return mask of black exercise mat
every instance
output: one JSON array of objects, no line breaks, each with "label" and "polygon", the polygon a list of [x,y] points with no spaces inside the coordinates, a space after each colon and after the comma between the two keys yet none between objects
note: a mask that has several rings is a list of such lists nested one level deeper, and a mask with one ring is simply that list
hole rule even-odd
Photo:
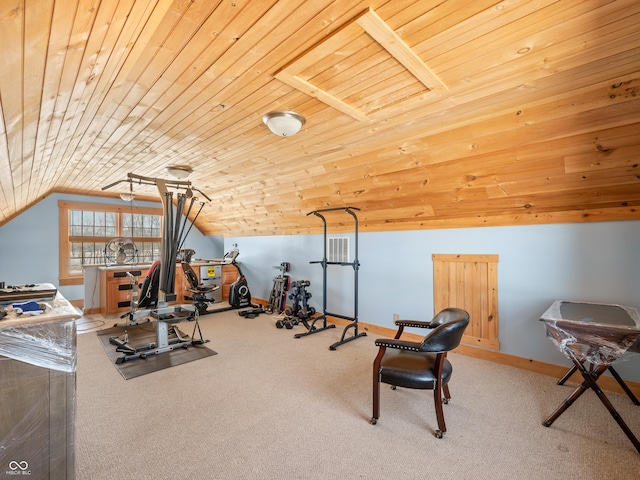
[{"label": "black exercise mat", "polygon": [[[115,336],[122,339],[126,329],[128,334],[129,344],[134,347],[155,342],[156,338],[155,328],[153,323],[129,327],[114,327],[98,331],[97,334],[108,356],[125,380],[144,375],[153,372],[218,354],[204,345],[192,345],[187,348],[178,347],[172,351],[129,360],[122,363],[116,363],[118,358],[125,356],[125,353],[116,351],[117,346],[110,343],[110,337]],[[181,338],[189,336],[179,330]]]}]

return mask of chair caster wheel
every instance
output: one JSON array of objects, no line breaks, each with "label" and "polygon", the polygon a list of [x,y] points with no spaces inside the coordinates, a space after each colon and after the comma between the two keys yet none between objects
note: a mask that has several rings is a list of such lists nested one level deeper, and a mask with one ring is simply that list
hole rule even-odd
[{"label": "chair caster wheel", "polygon": [[441,439],[443,438],[444,432],[443,432],[440,430],[436,430],[435,433],[435,437]]},{"label": "chair caster wheel", "polygon": [[276,320],[275,326],[280,329],[284,327],[284,324],[282,320],[278,320],[277,322]]},{"label": "chair caster wheel", "polygon": [[377,423],[377,419],[373,417],[370,420],[370,424],[372,425],[376,425]]}]

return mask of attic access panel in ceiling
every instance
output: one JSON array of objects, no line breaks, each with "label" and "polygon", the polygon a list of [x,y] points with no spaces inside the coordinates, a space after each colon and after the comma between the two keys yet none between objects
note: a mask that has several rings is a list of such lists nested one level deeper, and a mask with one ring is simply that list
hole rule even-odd
[{"label": "attic access panel in ceiling", "polygon": [[369,9],[304,53],[275,74],[275,78],[304,93],[314,97],[332,107],[360,121],[374,120],[375,114],[413,99],[427,93],[441,95],[446,91],[447,87],[430,69],[374,11]]}]

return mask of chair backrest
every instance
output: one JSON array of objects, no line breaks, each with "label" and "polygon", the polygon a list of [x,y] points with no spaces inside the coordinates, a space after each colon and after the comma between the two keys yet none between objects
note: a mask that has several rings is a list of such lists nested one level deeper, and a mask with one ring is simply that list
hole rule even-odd
[{"label": "chair backrest", "polygon": [[197,289],[199,285],[199,281],[197,276],[191,265],[185,262],[182,262],[181,265],[186,278],[190,285],[191,289]]},{"label": "chair backrest", "polygon": [[465,316],[469,316],[465,310],[458,308],[449,307],[442,310],[434,316],[430,323],[432,328],[449,322],[456,319],[461,318]]},{"label": "chair backrest", "polygon": [[448,308],[439,313],[436,317],[439,323],[438,326],[430,330],[421,343],[420,352],[436,353],[445,352],[455,349],[460,343],[465,330],[469,322],[469,314],[465,310],[454,308]]},{"label": "chair backrest", "polygon": [[158,293],[160,269],[160,261],[155,261],[149,269],[145,278],[139,294],[139,300],[137,304],[137,308],[147,308],[156,306],[158,298]]}]

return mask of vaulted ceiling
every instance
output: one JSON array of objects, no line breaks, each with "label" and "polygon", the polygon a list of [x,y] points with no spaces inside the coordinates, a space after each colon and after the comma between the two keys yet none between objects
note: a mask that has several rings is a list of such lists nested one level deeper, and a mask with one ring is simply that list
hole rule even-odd
[{"label": "vaulted ceiling", "polygon": [[[188,180],[208,198],[196,224],[203,233],[213,235],[263,235],[319,232],[322,224],[307,212],[347,206],[359,207],[360,230],[370,231],[628,219],[640,219],[640,3],[636,0],[304,0],[37,0],[0,0],[0,226],[53,192],[115,196],[129,189],[128,174],[167,179],[168,164],[190,165],[194,170]],[[261,121],[265,112],[293,110],[307,119],[296,136],[276,137]],[[160,198],[156,187],[133,183],[136,200]],[[330,227],[351,229],[350,220],[329,218]]]}]

